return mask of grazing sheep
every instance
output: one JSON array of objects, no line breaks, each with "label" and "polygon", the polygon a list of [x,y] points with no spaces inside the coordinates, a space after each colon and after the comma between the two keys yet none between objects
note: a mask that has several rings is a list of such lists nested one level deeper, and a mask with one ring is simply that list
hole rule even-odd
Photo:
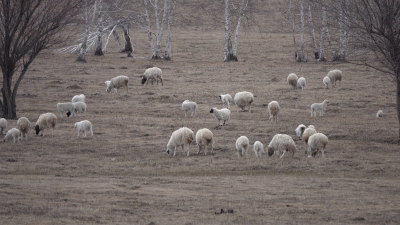
[{"label": "grazing sheep", "polygon": [[84,94],[79,94],[81,95],[76,95],[72,98],[72,102],[85,102],[85,98],[86,98]]},{"label": "grazing sheep", "polygon": [[251,104],[252,104],[254,100],[254,96],[251,92],[243,91],[244,92],[239,92],[235,94],[234,99],[234,101],[237,106],[238,107],[242,109],[242,111],[245,111],[245,107],[248,106],[249,108],[249,112],[251,112]]},{"label": "grazing sheep", "polygon": [[13,128],[9,130],[8,131],[3,140],[3,142],[6,142],[11,140],[12,139],[13,139],[13,143],[15,143],[16,138],[19,143],[21,139],[21,135],[20,132],[17,128]]},{"label": "grazing sheep", "polygon": [[254,152],[256,157],[261,157],[262,153],[266,153],[264,151],[264,146],[260,141],[256,141],[255,143],[254,141],[253,148]]},{"label": "grazing sheep", "polygon": [[249,139],[245,136],[241,136],[236,140],[236,144],[235,144],[237,152],[238,152],[238,156],[241,157],[239,156],[244,156],[247,152],[249,145]]},{"label": "grazing sheep", "polygon": [[322,157],[326,157],[324,155],[324,151],[328,142],[328,137],[325,135],[321,133],[316,133],[312,135],[311,135],[309,139],[308,140],[308,153],[309,151],[308,157],[315,157],[318,152],[321,151],[322,153]]},{"label": "grazing sheep", "polygon": [[[108,88],[111,82],[112,81],[105,81],[106,88],[106,92]],[[116,93],[117,93],[117,89],[115,88],[113,88],[113,92]]]},{"label": "grazing sheep", "polygon": [[231,111],[229,109],[225,108],[219,110],[216,108],[212,108],[210,111],[210,113],[214,113],[213,114],[218,121],[218,126],[215,128],[218,128],[222,126],[222,125],[226,125],[229,122],[230,118]]},{"label": "grazing sheep", "polygon": [[306,79],[304,77],[300,77],[297,81],[297,88],[300,89],[304,90],[304,89],[306,85]]},{"label": "grazing sheep", "polygon": [[93,136],[92,122],[91,124],[91,122],[87,120],[82,120],[84,121],[77,122],[74,124],[74,128],[76,128],[78,133],[78,138],[80,134],[81,131],[83,134],[84,139],[86,136],[87,138],[86,131],[90,131],[92,136]]},{"label": "grazing sheep", "polygon": [[290,73],[287,78],[287,83],[295,89],[297,88],[297,84],[298,78],[296,74],[294,73]]},{"label": "grazing sheep", "polygon": [[183,110],[185,114],[185,119],[187,115],[188,110],[189,111],[191,111],[191,116],[193,117],[195,115],[197,106],[197,103],[189,100],[185,100],[182,104],[182,110]]},{"label": "grazing sheep", "polygon": [[306,128],[307,127],[303,124],[300,124],[296,129],[295,131],[297,136],[298,136],[299,140],[301,140],[304,132]]},{"label": "grazing sheep", "polygon": [[267,151],[269,156],[272,156],[275,152],[279,152],[280,158],[284,158],[283,157],[286,152],[292,152],[292,154],[293,156],[296,150],[297,150],[296,147],[295,143],[292,138],[288,135],[284,134],[275,134],[268,146]]},{"label": "grazing sheep", "polygon": [[342,77],[342,71],[337,69],[329,71],[327,75],[330,79],[332,86],[332,87],[336,86],[336,81],[340,81],[341,83]]},{"label": "grazing sheep", "polygon": [[0,118],[0,132],[4,135],[6,134],[6,130],[8,125],[7,120],[4,118]]},{"label": "grazing sheep", "polygon": [[307,154],[308,144],[309,137],[314,134],[317,133],[317,132],[314,126],[313,125],[309,125],[304,131],[302,137],[303,140],[305,144],[305,154]]},{"label": "grazing sheep", "polygon": [[151,68],[146,69],[143,75],[141,75],[142,79],[141,83],[142,83],[143,86],[145,82],[147,86],[149,80],[151,80],[151,84],[153,85],[154,80],[156,80],[158,86],[158,83],[159,79],[163,87],[162,73],[162,71],[160,68],[156,67],[153,67]]},{"label": "grazing sheep", "polygon": [[211,146],[211,150],[213,153],[213,144],[214,140],[213,138],[213,134],[209,129],[205,128],[198,130],[196,134],[196,142],[198,146],[198,150],[197,154],[199,154],[200,150],[204,149],[204,154],[207,155],[207,153],[209,146]]},{"label": "grazing sheep", "polygon": [[330,78],[327,76],[326,75],[323,79],[323,82],[327,90],[328,88],[329,90],[329,85],[331,82]]},{"label": "grazing sheep", "polygon": [[36,135],[38,135],[40,131],[41,132],[41,136],[44,136],[43,131],[47,128],[52,128],[52,136],[57,122],[57,118],[55,114],[51,113],[43,113],[45,114],[41,114],[38,119],[35,126]]},{"label": "grazing sheep", "polygon": [[184,153],[186,149],[187,151],[187,156],[189,156],[190,145],[194,140],[194,132],[190,129],[186,127],[183,127],[173,132],[167,145],[167,149],[166,151],[168,155],[171,155],[175,156],[177,148],[181,146]]},{"label": "grazing sheep", "polygon": [[73,102],[74,108],[74,112],[75,116],[85,116],[86,114],[86,110],[87,108],[86,103],[82,102],[75,102],[74,104]]},{"label": "grazing sheep", "polygon": [[317,117],[317,111],[319,111],[319,116],[323,116],[323,114],[326,110],[326,108],[329,102],[326,98],[322,103],[313,103],[311,106],[311,117]]},{"label": "grazing sheep", "polygon": [[31,127],[31,124],[28,118],[24,117],[22,117],[18,119],[17,124],[17,128],[20,130],[21,134],[22,139],[25,135],[26,141],[27,139],[27,135]]},{"label": "grazing sheep", "polygon": [[383,117],[383,111],[382,110],[378,110],[378,111],[376,115],[377,118],[382,117]]},{"label": "grazing sheep", "polygon": [[276,123],[278,122],[278,115],[280,108],[279,103],[276,101],[271,101],[268,105],[267,111],[269,114],[269,120]]},{"label": "grazing sheep", "polygon": [[128,83],[129,79],[127,76],[121,75],[116,77],[115,77],[111,79],[108,85],[107,84],[108,83],[106,80],[107,89],[106,88],[107,93],[110,93],[112,89],[114,89],[114,93],[118,93],[118,89],[123,88],[125,88],[127,93],[128,93]]},{"label": "grazing sheep", "polygon": [[229,109],[231,104],[232,104],[233,100],[232,101],[232,96],[229,94],[223,94],[225,95],[220,95],[219,97],[222,102],[223,103],[225,107]]},{"label": "grazing sheep", "polygon": [[69,118],[72,114],[73,118],[75,116],[74,103],[70,102],[66,102],[62,103],[57,103],[56,106],[57,110],[60,114],[60,116],[62,119],[65,113]]}]

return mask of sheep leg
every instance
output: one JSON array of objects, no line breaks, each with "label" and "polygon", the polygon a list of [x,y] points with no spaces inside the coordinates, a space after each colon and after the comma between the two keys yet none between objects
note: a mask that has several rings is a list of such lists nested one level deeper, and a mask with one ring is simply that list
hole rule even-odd
[{"label": "sheep leg", "polygon": [[199,144],[198,146],[198,150],[197,154],[201,153],[200,152],[200,150],[201,146]]},{"label": "sheep leg", "polygon": [[91,126],[90,129],[91,135],[93,138],[93,130]]},{"label": "sheep leg", "polygon": [[86,129],[84,129],[83,132],[84,133],[83,136],[85,139],[87,137],[86,133]]},{"label": "sheep leg", "polygon": [[322,154],[322,157],[325,158],[324,149],[321,150]]},{"label": "sheep leg", "polygon": [[285,150],[282,155],[281,154],[280,159],[282,159],[286,152]]},{"label": "sheep leg", "polygon": [[162,85],[163,87],[163,81],[161,77],[159,78]]},{"label": "sheep leg", "polygon": [[15,143],[15,137],[13,135],[13,143]]},{"label": "sheep leg", "polygon": [[189,146],[185,145],[183,145],[183,149],[185,153],[185,149],[187,149],[187,155],[188,157],[190,153],[189,149],[190,151]]}]

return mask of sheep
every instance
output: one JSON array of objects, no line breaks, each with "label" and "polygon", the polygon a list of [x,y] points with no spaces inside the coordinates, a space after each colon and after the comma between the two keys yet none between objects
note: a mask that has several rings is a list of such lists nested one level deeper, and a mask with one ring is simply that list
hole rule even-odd
[{"label": "sheep", "polygon": [[317,111],[319,111],[319,116],[323,116],[323,114],[326,110],[326,108],[329,102],[326,98],[322,103],[313,103],[311,106],[311,117],[317,117]]},{"label": "sheep", "polygon": [[234,99],[234,101],[237,106],[238,107],[242,109],[242,111],[245,111],[245,107],[248,106],[249,108],[249,112],[251,112],[251,104],[252,104],[254,100],[254,96],[251,92],[243,91],[244,92],[239,92],[235,94]]},{"label": "sheep", "polygon": [[272,156],[275,152],[279,152],[280,158],[282,159],[285,153],[288,152],[292,152],[292,154],[293,156],[297,149],[295,143],[292,138],[288,135],[284,134],[276,134],[272,139],[269,144],[267,150],[269,156]]},{"label": "sheep", "polygon": [[255,141],[253,145],[253,149],[256,157],[261,157],[262,153],[266,153],[264,151],[264,145],[259,141]]},{"label": "sheep", "polygon": [[207,153],[209,146],[211,146],[211,150],[213,153],[213,147],[214,141],[213,134],[209,129],[205,128],[201,129],[196,132],[196,142],[198,146],[198,150],[197,154],[199,154],[200,150],[203,149],[204,149],[204,154],[207,155]]},{"label": "sheep", "polygon": [[190,145],[194,140],[194,132],[190,129],[186,127],[183,127],[173,132],[167,145],[167,149],[166,151],[168,155],[171,155],[175,156],[177,148],[181,146],[184,153],[186,149],[187,151],[187,156],[189,156]]},{"label": "sheep", "polygon": [[81,95],[77,95],[73,96],[72,101],[73,102],[85,102],[85,98],[86,98],[84,94],[79,94]]},{"label": "sheep", "polygon": [[21,135],[20,132],[17,128],[13,128],[9,130],[8,131],[4,138],[3,137],[3,142],[10,141],[12,138],[13,140],[13,144],[14,142],[15,144],[16,138],[19,143],[21,139]]},{"label": "sheep", "polygon": [[26,140],[28,139],[27,136],[28,133],[31,127],[31,124],[28,118],[24,117],[22,117],[18,119],[17,123],[17,127],[20,131],[21,133],[21,137],[22,139],[25,135]]},{"label": "sheep", "polygon": [[38,119],[35,126],[36,135],[38,135],[40,131],[41,132],[41,136],[44,136],[43,131],[47,128],[52,128],[52,136],[57,122],[57,118],[55,114],[51,113],[43,113],[45,114],[41,114]]},{"label": "sheep", "polygon": [[79,113],[79,116],[84,116],[86,115],[86,111],[87,107],[86,103],[82,102],[76,102],[74,103],[73,104],[74,108],[74,112],[75,116],[78,116]]},{"label": "sheep", "polygon": [[325,149],[327,144],[328,144],[328,137],[325,135],[321,133],[316,133],[312,135],[311,135],[309,139],[308,140],[308,153],[309,151],[308,157],[310,158],[312,157],[310,156],[315,157],[318,152],[321,151],[322,153],[322,157],[325,157],[324,154]]},{"label": "sheep", "polygon": [[280,108],[279,103],[276,101],[271,101],[268,105],[267,111],[269,114],[269,120],[276,123],[278,122],[278,115]]},{"label": "sheep", "polygon": [[77,122],[74,124],[74,128],[77,129],[78,135],[77,135],[79,138],[80,132],[83,132],[83,136],[84,138],[87,137],[86,132],[86,131],[90,131],[93,138],[93,133],[92,124],[91,122],[87,120],[82,120],[84,121]]},{"label": "sheep", "polygon": [[306,79],[304,77],[300,77],[297,81],[297,88],[300,89],[304,90],[304,89],[306,85]]},{"label": "sheep", "polygon": [[293,89],[296,89],[297,88],[297,84],[298,78],[296,74],[294,73],[290,73],[287,78],[287,83],[293,87]]},{"label": "sheep", "polygon": [[212,108],[210,111],[210,113],[214,113],[213,114],[218,121],[218,126],[215,128],[218,128],[222,126],[227,124],[229,122],[230,118],[231,111],[229,109],[225,108],[219,110],[216,108]]},{"label": "sheep", "polygon": [[298,125],[298,126],[295,131],[297,136],[298,136],[299,140],[303,139],[302,138],[302,136],[306,128],[307,127],[303,124],[302,124]]},{"label": "sheep", "polygon": [[239,156],[244,156],[247,152],[249,145],[249,139],[245,136],[241,136],[236,140],[236,144],[235,144],[237,152],[238,152],[238,156],[241,157]]},{"label": "sheep", "polygon": [[231,104],[232,104],[233,100],[232,101],[232,96],[230,94],[226,94],[222,95],[223,94],[219,95],[220,100],[221,100],[225,107],[229,109]]},{"label": "sheep", "polygon": [[147,86],[149,80],[151,80],[151,84],[153,85],[154,80],[156,80],[158,86],[158,83],[159,79],[163,87],[162,73],[162,71],[160,68],[156,67],[152,67],[147,69],[146,69],[143,75],[141,75],[142,79],[141,83],[142,83],[143,86],[145,82]]},{"label": "sheep", "polygon": [[[106,92],[108,88],[111,82],[112,81],[107,80],[109,81],[105,81],[106,88]],[[117,93],[117,89],[115,88],[113,88],[113,92],[116,93]]]},{"label": "sheep", "polygon": [[187,115],[188,110],[189,111],[191,111],[191,116],[193,117],[195,115],[197,106],[197,103],[189,100],[185,100],[182,104],[182,110],[183,110],[185,114],[185,119]]},{"label": "sheep", "polygon": [[7,120],[4,118],[0,118],[0,132],[4,135],[6,134],[6,130],[8,125]]},{"label": "sheep", "polygon": [[383,117],[383,111],[382,110],[378,110],[377,114],[376,112],[376,117],[379,118],[379,117]]},{"label": "sheep", "polygon": [[57,103],[56,106],[57,110],[60,114],[60,117],[63,118],[64,114],[64,113],[68,116],[66,117],[75,116],[74,103],[70,102],[65,102],[63,103]]},{"label": "sheep", "polygon": [[326,75],[323,79],[323,82],[327,90],[328,88],[329,90],[329,85],[331,82],[330,78],[327,76]]},{"label": "sheep", "polygon": [[110,93],[112,89],[114,89],[114,93],[118,93],[118,89],[123,88],[125,88],[127,93],[128,93],[128,83],[129,79],[127,76],[121,75],[116,77],[115,77],[110,80],[109,85],[107,81],[105,82],[107,86],[106,90],[108,94],[109,93]]},{"label": "sheep", "polygon": [[302,135],[302,138],[305,144],[305,154],[307,154],[308,144],[309,137],[314,134],[317,133],[317,132],[314,126],[313,125],[309,125],[304,131]]},{"label": "sheep", "polygon": [[332,87],[336,86],[336,81],[340,81],[341,83],[342,77],[342,71],[337,69],[329,71],[327,75],[330,79],[330,81],[332,85]]}]

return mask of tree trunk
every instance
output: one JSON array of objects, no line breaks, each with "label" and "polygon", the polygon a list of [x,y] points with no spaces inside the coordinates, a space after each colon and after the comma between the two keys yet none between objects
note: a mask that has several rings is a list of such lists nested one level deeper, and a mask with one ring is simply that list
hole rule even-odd
[{"label": "tree trunk", "polygon": [[230,11],[229,7],[230,3],[230,0],[225,0],[225,36],[224,55],[224,62],[235,60],[232,49],[231,36],[230,17]]},{"label": "tree trunk", "polygon": [[98,5],[99,9],[98,10],[98,29],[96,45],[95,55],[100,56],[104,55],[103,51],[102,50],[102,5],[100,2]]},{"label": "tree trunk", "polygon": [[348,3],[347,2],[349,1],[345,0],[340,1],[339,18],[339,30],[340,34],[339,41],[339,50],[337,55],[334,60],[339,61],[346,61],[347,46],[348,36],[348,23],[346,14],[345,10]]},{"label": "tree trunk", "polygon": [[326,33],[327,33],[326,28],[327,30],[326,12],[325,2],[326,1],[322,0],[322,24],[321,28],[320,45],[320,56],[318,60],[319,61],[326,61],[325,54],[324,42]]},{"label": "tree trunk", "polygon": [[309,23],[311,27],[311,34],[313,45],[314,56],[317,61],[319,59],[319,55],[315,33],[314,25],[312,17],[312,10],[310,2],[310,0],[307,0],[309,16]]},{"label": "tree trunk", "polygon": [[248,0],[243,0],[241,3],[240,7],[238,20],[235,33],[235,36],[233,48],[233,53],[234,61],[238,61],[237,55],[238,45],[238,39],[241,23],[242,19],[244,15],[244,12],[247,7],[248,3]]},{"label": "tree trunk", "polygon": [[2,108],[3,113],[3,117],[10,119],[16,119],[16,109],[15,98],[12,98],[11,81],[12,74],[9,70],[8,72],[4,71],[3,72],[3,88],[1,89],[3,97],[3,104],[2,102],[3,110]]},{"label": "tree trunk", "polygon": [[292,33],[294,45],[294,51],[295,51],[294,53],[295,59],[297,62],[298,58],[298,53],[296,41],[295,36],[295,26],[294,17],[291,10],[292,0],[290,0],[289,3],[289,11],[288,11],[291,23],[292,23]]},{"label": "tree trunk", "polygon": [[[120,52],[124,52],[124,48],[122,46],[119,35],[118,34],[115,29],[113,32],[113,35],[115,39],[117,42],[117,44],[120,50]],[[126,47],[126,42],[125,45]]]},{"label": "tree trunk", "polygon": [[167,35],[165,51],[164,58],[166,60],[171,60],[172,56],[171,49],[171,26],[173,17],[174,9],[175,11],[176,2],[173,1],[175,0],[169,0],[171,1],[169,6],[168,13],[167,31]]},{"label": "tree trunk", "polygon": [[125,45],[124,52],[126,52],[128,57],[133,57],[133,47],[131,42],[130,33],[130,26],[129,23],[125,29],[125,26],[121,26],[123,30],[124,34],[125,41]]},{"label": "tree trunk", "polygon": [[397,109],[398,124],[399,126],[398,130],[399,132],[399,140],[400,138],[400,70],[399,70],[395,72],[396,74],[396,80],[397,86],[396,84],[397,88],[396,93]]},{"label": "tree trunk", "polygon": [[145,17],[147,25],[146,28],[148,35],[149,40],[151,49],[152,51],[152,59],[154,59],[156,58],[156,54],[154,45],[152,37],[151,26],[148,10],[148,0],[143,0],[144,5],[145,9]]},{"label": "tree trunk", "polygon": [[86,0],[85,2],[85,22],[85,35],[80,48],[80,52],[77,61],[84,62],[86,62],[85,56],[87,49],[87,42],[89,35],[89,14],[88,9],[89,11],[89,7]]},{"label": "tree trunk", "polygon": [[304,12],[303,1],[301,1],[300,6],[300,13],[301,21],[300,36],[301,46],[300,50],[300,54],[299,61],[302,62],[307,62],[304,50],[305,41],[304,40]]}]

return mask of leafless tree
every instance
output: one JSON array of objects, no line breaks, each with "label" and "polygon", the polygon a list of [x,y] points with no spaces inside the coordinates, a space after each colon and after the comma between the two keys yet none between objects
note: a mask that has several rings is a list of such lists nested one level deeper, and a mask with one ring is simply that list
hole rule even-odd
[{"label": "leafless tree", "polygon": [[297,61],[302,62],[306,62],[305,49],[304,30],[305,23],[304,22],[304,7],[303,0],[301,0],[300,5],[300,18],[301,22],[300,33],[300,41],[301,43],[300,54],[297,60]]},{"label": "leafless tree", "polygon": [[70,21],[69,19],[74,17],[80,1],[68,0],[70,1],[42,0],[2,0],[0,3],[0,65],[3,76],[1,92],[2,94],[2,102],[0,99],[0,113],[3,117],[15,119],[17,117],[16,110],[16,99],[18,88],[30,65],[41,51],[55,43],[56,39],[56,35]]},{"label": "leafless tree", "polygon": [[308,14],[309,12],[308,18],[308,22],[310,26],[310,30],[312,41],[314,56],[314,57],[317,61],[319,58],[319,54],[317,44],[317,42],[315,34],[314,23],[312,15],[312,7],[310,1],[311,0],[307,0]]}]

